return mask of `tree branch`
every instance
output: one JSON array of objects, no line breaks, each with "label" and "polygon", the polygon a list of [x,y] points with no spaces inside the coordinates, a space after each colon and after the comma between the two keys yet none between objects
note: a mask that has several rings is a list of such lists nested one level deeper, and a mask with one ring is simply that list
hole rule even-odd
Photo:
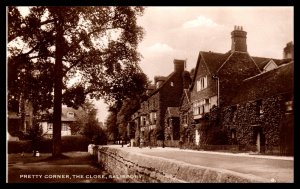
[{"label": "tree branch", "polygon": [[86,56],[82,56],[81,58],[75,61],[75,63],[74,63],[69,67],[65,70],[63,71],[63,75],[66,75],[68,71],[69,71],[74,67],[78,65],[85,57]]}]

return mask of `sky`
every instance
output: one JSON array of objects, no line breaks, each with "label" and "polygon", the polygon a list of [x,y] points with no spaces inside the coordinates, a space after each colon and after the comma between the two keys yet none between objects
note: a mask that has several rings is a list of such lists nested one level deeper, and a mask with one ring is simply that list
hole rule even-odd
[{"label": "sky", "polygon": [[[233,31],[235,25],[242,26],[243,30],[247,32],[247,48],[250,55],[273,58],[283,58],[283,49],[288,42],[293,41],[294,37],[294,12],[293,7],[195,7],[186,7],[146,7],[144,15],[138,18],[138,24],[144,28],[145,34],[143,39],[138,48],[143,57],[140,63],[141,68],[152,82],[155,75],[168,76],[174,70],[173,59],[179,59],[186,60],[186,70],[189,71],[196,66],[199,51],[209,51],[225,53],[231,49],[231,31]],[[107,107],[102,100],[94,103],[98,109],[98,120],[104,122],[108,114]]]},{"label": "sky", "polygon": [[[233,31],[235,25],[243,26],[243,30],[247,32],[247,48],[250,55],[273,58],[283,58],[283,49],[288,42],[293,41],[294,37],[294,14],[293,7],[146,7],[144,15],[138,19],[139,25],[143,27],[145,32],[144,39],[139,45],[139,51],[143,57],[140,63],[141,68],[152,82],[155,75],[167,76],[174,70],[173,59],[180,59],[186,60],[186,70],[189,71],[196,66],[199,51],[210,51],[224,53],[231,49],[231,31]],[[104,102],[97,102],[99,120],[105,121],[107,114]]]}]

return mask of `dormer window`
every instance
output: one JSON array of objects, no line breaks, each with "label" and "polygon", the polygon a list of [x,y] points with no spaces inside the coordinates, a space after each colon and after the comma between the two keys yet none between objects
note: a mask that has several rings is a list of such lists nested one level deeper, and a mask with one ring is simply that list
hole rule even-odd
[{"label": "dormer window", "polygon": [[170,86],[174,87],[172,86],[174,86],[174,82],[170,82]]},{"label": "dormer window", "polygon": [[68,112],[67,115],[67,117],[72,118],[74,118],[74,112]]},{"label": "dormer window", "polygon": [[266,72],[274,69],[278,67],[276,63],[272,60],[271,59],[263,69],[263,72]]},{"label": "dormer window", "polygon": [[197,80],[197,91],[200,91],[206,88],[207,88],[207,76],[203,77],[202,77]]}]

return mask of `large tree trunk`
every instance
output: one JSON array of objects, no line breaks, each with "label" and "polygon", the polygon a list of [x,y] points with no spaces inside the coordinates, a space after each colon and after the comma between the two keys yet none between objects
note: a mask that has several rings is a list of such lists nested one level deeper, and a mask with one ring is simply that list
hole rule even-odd
[{"label": "large tree trunk", "polygon": [[62,68],[63,46],[63,22],[61,17],[56,25],[56,32],[57,30],[56,39],[56,44],[55,61],[55,65],[54,69],[55,74],[54,89],[54,102],[53,123],[53,146],[52,157],[56,157],[60,156],[62,152],[61,147],[61,130],[62,126],[61,125],[62,103]]}]

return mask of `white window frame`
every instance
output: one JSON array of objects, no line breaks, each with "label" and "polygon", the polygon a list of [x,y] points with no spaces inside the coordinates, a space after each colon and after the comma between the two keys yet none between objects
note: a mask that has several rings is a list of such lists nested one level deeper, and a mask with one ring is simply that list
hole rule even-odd
[{"label": "white window frame", "polygon": [[206,88],[207,88],[208,84],[207,83],[207,76],[203,77],[202,77],[198,79],[196,85],[197,89],[197,93],[198,92]]}]

